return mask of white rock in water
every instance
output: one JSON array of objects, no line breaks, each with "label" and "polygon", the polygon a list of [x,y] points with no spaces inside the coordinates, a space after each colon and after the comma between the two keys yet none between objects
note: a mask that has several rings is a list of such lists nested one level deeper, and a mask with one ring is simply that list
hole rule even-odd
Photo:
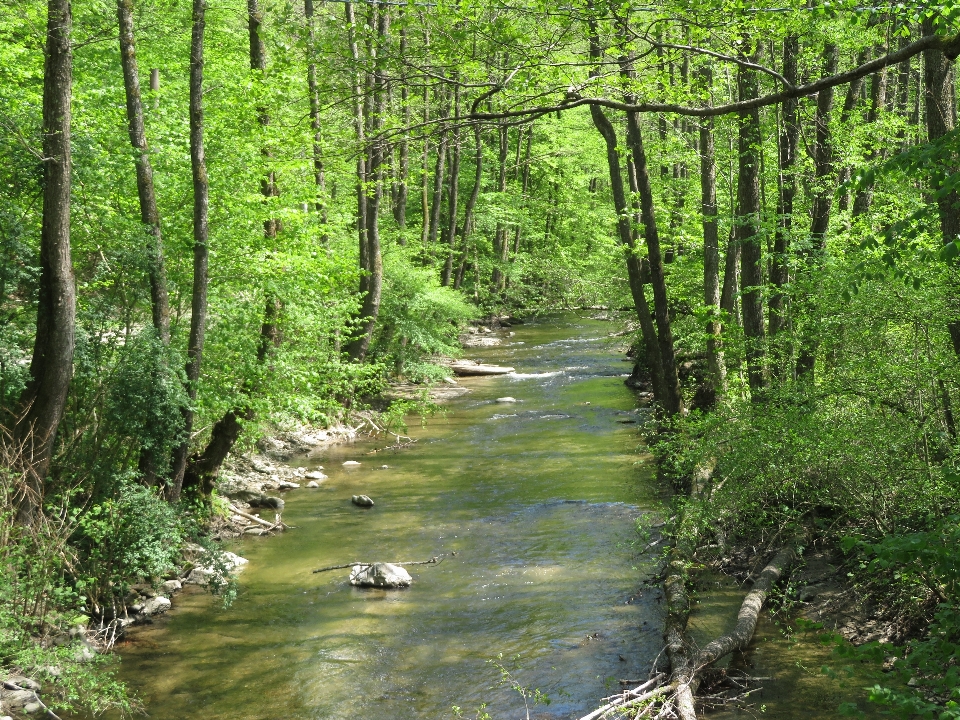
[{"label": "white rock in water", "polygon": [[503,403],[516,403],[517,401],[515,398],[508,396],[504,397],[496,398],[496,402]]},{"label": "white rock in water", "polygon": [[362,507],[373,507],[374,503],[372,499],[368,496],[364,495],[352,495],[352,504]]},{"label": "white rock in water", "polygon": [[348,460],[343,463],[343,466],[347,467],[352,466],[359,466],[361,463],[357,461],[352,460]]},{"label": "white rock in water", "polygon": [[350,576],[351,585],[366,587],[391,588],[409,587],[413,579],[402,566],[379,562],[369,566],[359,565],[353,566]]},{"label": "white rock in water", "polygon": [[182,590],[182,584],[180,580],[176,579],[171,579],[160,585],[160,592],[165,595],[169,595],[175,592]]},{"label": "white rock in water", "polygon": [[312,471],[305,474],[304,476],[306,479],[319,480],[324,480],[328,478],[323,472],[317,471]]},{"label": "white rock in water", "polygon": [[307,482],[306,488],[312,489],[317,488],[321,487],[320,486],[318,482],[312,480],[308,484]]},{"label": "white rock in water", "polygon": [[279,489],[296,489],[300,488],[300,484],[288,481],[279,481],[277,484]]},{"label": "white rock in water", "polygon": [[172,602],[166,597],[158,595],[145,601],[142,607],[141,613],[146,616],[151,616],[163,613],[170,609]]}]

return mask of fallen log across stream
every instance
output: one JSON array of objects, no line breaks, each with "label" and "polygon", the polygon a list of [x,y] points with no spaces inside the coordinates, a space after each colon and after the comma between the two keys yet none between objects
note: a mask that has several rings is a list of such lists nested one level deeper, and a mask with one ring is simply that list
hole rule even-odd
[{"label": "fallen log across stream", "polygon": [[745,649],[752,640],[762,607],[771,589],[795,561],[796,553],[793,545],[787,545],[779,550],[757,577],[752,588],[741,604],[736,625],[732,631],[713,640],[698,652],[691,652],[685,633],[690,607],[684,573],[686,565],[681,551],[674,549],[665,584],[667,603],[667,615],[665,631],[666,648],[671,664],[671,672],[669,678],[660,672],[638,687],[608,698],[606,704],[584,716],[579,720],[599,720],[630,709],[632,717],[676,717],[682,720],[696,720],[695,697],[702,678],[703,671],[733,651]]}]

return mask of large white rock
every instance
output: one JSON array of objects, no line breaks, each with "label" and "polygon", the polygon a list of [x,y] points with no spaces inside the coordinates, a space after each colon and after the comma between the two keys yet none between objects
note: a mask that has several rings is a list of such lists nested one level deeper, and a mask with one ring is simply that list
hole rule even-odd
[{"label": "large white rock", "polygon": [[166,597],[159,595],[155,597],[147,599],[142,606],[141,613],[146,616],[151,616],[163,613],[170,609],[171,605],[171,601]]},{"label": "large white rock", "polygon": [[365,587],[392,588],[409,587],[412,581],[410,574],[402,567],[394,564],[377,562],[371,565],[354,565],[351,571],[350,580],[351,585]]},{"label": "large white rock", "polygon": [[348,467],[359,466],[361,463],[357,461],[352,460],[348,460],[343,463],[343,466]]},{"label": "large white rock", "polygon": [[501,397],[496,399],[496,402],[501,403],[515,403],[518,401],[514,397],[507,396]]},{"label": "large white rock", "polygon": [[310,471],[305,474],[304,477],[311,480],[324,480],[328,478],[323,472],[317,471]]}]

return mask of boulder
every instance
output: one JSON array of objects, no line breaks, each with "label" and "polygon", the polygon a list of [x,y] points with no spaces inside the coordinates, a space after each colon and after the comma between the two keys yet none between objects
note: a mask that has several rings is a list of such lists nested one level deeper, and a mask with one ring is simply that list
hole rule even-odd
[{"label": "boulder", "polygon": [[351,467],[358,466],[361,464],[359,461],[349,460],[348,460],[343,463],[344,468],[345,467]]},{"label": "boulder", "polygon": [[253,470],[259,473],[268,474],[272,473],[274,471],[272,467],[263,462],[258,459],[254,458],[250,463]]},{"label": "boulder", "polygon": [[356,565],[351,569],[350,580],[351,585],[363,587],[392,588],[409,587],[413,579],[402,566],[378,562],[371,565]]},{"label": "boulder", "polygon": [[163,613],[170,609],[172,603],[168,598],[161,595],[148,599],[142,604],[141,613],[146,616],[151,616]]},{"label": "boulder", "polygon": [[320,487],[319,483],[313,480],[312,480],[306,484],[306,488],[314,489]]},{"label": "boulder", "polygon": [[161,584],[159,589],[162,594],[166,596],[172,595],[174,593],[182,590],[182,584],[180,580],[176,579],[171,579]]},{"label": "boulder", "polygon": [[351,500],[354,505],[361,507],[373,507],[374,503],[372,499],[368,496],[364,495],[353,495]]},{"label": "boulder", "polygon": [[324,480],[328,477],[322,472],[317,470],[308,472],[303,476],[307,479],[316,480]]},{"label": "boulder", "polygon": [[278,489],[297,489],[301,486],[297,483],[283,480],[279,480],[277,484]]},{"label": "boulder", "polygon": [[32,703],[36,703],[38,699],[34,691],[27,689],[23,689],[10,692],[4,692],[2,696],[3,703],[3,707],[12,711],[22,710],[26,706]]},{"label": "boulder", "polygon": [[[208,584],[212,579],[216,578],[223,582],[224,579],[220,568],[211,566],[199,566],[193,568],[184,581],[184,584],[194,584],[204,586]],[[222,564],[222,569],[229,573],[236,572],[249,562],[247,559],[239,556],[231,552],[224,552],[220,557],[220,564]]]},{"label": "boulder", "polygon": [[285,505],[285,501],[279,498],[261,495],[260,496],[254,497],[246,501],[252,508],[260,508],[273,509],[278,511],[282,511]]}]

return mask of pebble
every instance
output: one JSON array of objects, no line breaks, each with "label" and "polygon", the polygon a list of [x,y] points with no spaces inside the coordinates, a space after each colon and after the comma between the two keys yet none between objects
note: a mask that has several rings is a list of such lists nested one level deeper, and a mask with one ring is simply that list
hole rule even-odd
[{"label": "pebble", "polygon": [[518,401],[514,398],[509,396],[504,397],[496,398],[496,402],[503,403],[515,403]]},{"label": "pebble", "polygon": [[369,496],[363,495],[353,495],[351,500],[353,504],[362,507],[370,507],[374,506],[374,502]]},{"label": "pebble", "polygon": [[389,469],[390,466],[386,465],[382,465],[381,467],[380,465],[380,469],[384,470]]},{"label": "pebble", "polygon": [[357,461],[352,460],[348,460],[343,463],[343,466],[348,467],[355,466],[359,466],[361,463]]},{"label": "pebble", "polygon": [[315,488],[319,488],[320,486],[318,482],[312,480],[308,484],[307,482],[306,488],[310,488],[311,489]]},{"label": "pebble", "polygon": [[328,478],[323,472],[317,471],[312,471],[307,473],[306,473],[304,477],[311,480],[323,480]]}]

